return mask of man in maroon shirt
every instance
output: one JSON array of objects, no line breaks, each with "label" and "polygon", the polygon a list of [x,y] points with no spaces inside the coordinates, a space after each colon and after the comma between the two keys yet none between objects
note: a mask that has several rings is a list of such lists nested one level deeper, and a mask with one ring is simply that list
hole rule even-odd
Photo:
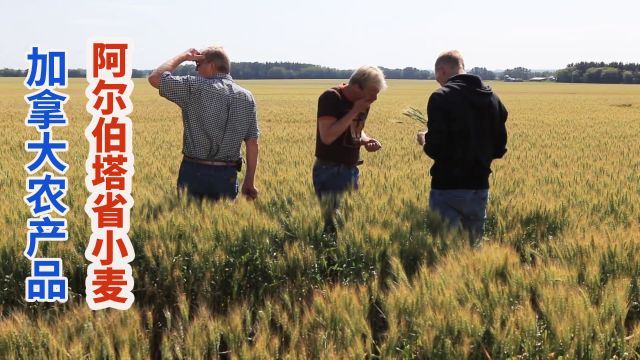
[{"label": "man in maroon shirt", "polygon": [[377,66],[362,66],[352,74],[348,84],[344,84],[328,89],[319,97],[317,119],[316,150],[315,149],[316,161],[313,168],[313,181],[315,192],[321,202],[325,224],[324,229],[324,235],[336,235],[335,217],[339,202],[340,195],[349,190],[358,190],[359,171],[357,167],[363,162],[359,158],[361,145],[369,152],[376,152],[382,147],[379,141],[368,136],[363,130],[370,106],[377,98],[378,93],[386,88],[386,84],[383,73]]}]

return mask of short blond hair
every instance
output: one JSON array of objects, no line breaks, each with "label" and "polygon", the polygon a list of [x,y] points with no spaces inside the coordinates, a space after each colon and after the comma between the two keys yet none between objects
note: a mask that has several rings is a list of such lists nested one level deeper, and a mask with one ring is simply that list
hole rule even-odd
[{"label": "short blond hair", "polygon": [[358,85],[363,88],[367,86],[372,85],[376,87],[381,91],[387,88],[384,74],[382,70],[378,67],[374,65],[366,65],[362,66],[353,72],[349,80],[349,85]]},{"label": "short blond hair", "polygon": [[218,72],[229,74],[230,72],[230,61],[228,55],[225,50],[222,46],[210,46],[201,51],[201,54],[205,56],[205,60],[214,64]]},{"label": "short blond hair", "polygon": [[465,67],[463,58],[460,52],[456,50],[450,50],[439,55],[436,61],[435,66],[436,69],[441,66],[445,66],[458,69],[459,68],[465,69],[463,68]]}]

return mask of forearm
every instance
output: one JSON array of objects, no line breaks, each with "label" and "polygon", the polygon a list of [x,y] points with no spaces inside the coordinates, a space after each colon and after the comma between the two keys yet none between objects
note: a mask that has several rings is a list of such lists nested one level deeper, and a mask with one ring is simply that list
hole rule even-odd
[{"label": "forearm", "polygon": [[424,141],[423,150],[428,156],[434,160],[443,156],[446,152],[447,147],[449,143],[448,139],[446,126],[444,124],[445,122],[440,113],[432,112],[427,124],[427,131],[424,136]]},{"label": "forearm", "polygon": [[447,142],[443,140],[443,136],[436,134],[432,131],[430,131],[425,134],[425,142],[423,146],[424,152],[431,158],[435,160],[442,157],[446,152],[446,146]]},{"label": "forearm", "polygon": [[149,83],[155,88],[159,88],[160,84],[160,78],[162,74],[166,71],[173,72],[181,63],[185,61],[185,57],[184,54],[179,54],[181,55],[176,56],[162,64],[158,67],[152,71],[148,78]]},{"label": "forearm", "polygon": [[506,147],[507,143],[507,132],[505,124],[507,120],[508,112],[504,106],[500,101],[500,119],[496,122],[497,144],[495,147],[495,151],[494,158],[502,158],[508,149]]},{"label": "forearm", "polygon": [[341,118],[335,122],[325,129],[320,129],[320,134],[322,142],[328,145],[332,143],[347,130],[350,126],[352,122],[356,117],[358,113],[353,110],[351,110]]},{"label": "forearm", "polygon": [[257,139],[250,139],[246,141],[246,155],[247,169],[245,175],[245,183],[254,184],[255,176],[257,168],[259,148],[258,144]]},{"label": "forearm", "polygon": [[435,160],[442,157],[446,151],[447,147],[449,143],[446,116],[442,106],[442,101],[440,96],[437,93],[433,93],[430,98],[427,107],[427,132],[425,133],[423,150],[429,157]]}]

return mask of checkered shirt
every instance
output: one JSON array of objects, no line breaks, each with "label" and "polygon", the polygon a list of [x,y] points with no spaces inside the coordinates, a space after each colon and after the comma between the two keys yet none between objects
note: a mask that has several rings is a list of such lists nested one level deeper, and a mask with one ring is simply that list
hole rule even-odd
[{"label": "checkered shirt", "polygon": [[177,104],[181,108],[184,128],[183,137],[183,154],[190,157],[201,159],[223,161],[237,161],[241,156],[241,143],[245,140],[258,138],[259,134],[255,101],[252,93],[236,84],[229,74],[218,74],[211,78],[206,78],[199,76],[174,76],[167,71],[162,74],[159,91],[160,95]]}]

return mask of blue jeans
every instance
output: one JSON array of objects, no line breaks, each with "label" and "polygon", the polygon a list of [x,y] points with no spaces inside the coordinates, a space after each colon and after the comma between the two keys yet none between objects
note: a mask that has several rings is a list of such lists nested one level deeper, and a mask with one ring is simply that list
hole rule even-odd
[{"label": "blue jeans", "polygon": [[201,164],[183,160],[180,167],[177,183],[178,191],[182,190],[186,190],[188,194],[200,200],[205,198],[213,200],[219,200],[223,198],[235,199],[238,193],[237,172],[235,166],[216,166]]},{"label": "blue jeans", "polygon": [[337,230],[334,219],[338,209],[341,195],[350,190],[358,190],[359,169],[355,166],[345,165],[324,161],[317,159],[313,167],[312,174],[314,189],[317,196],[321,203],[324,220],[324,234],[335,234]]},{"label": "blue jeans", "polygon": [[316,160],[314,164],[312,173],[314,189],[316,194],[321,200],[323,196],[330,194],[341,194],[349,190],[358,190],[359,169],[355,166],[344,165],[320,160]]},{"label": "blue jeans", "polygon": [[469,231],[473,244],[477,246],[483,237],[486,217],[486,211],[488,200],[488,189],[478,190],[444,190],[432,189],[430,193],[429,202],[429,206],[431,210],[439,214],[449,225],[451,229],[461,226],[464,230]]}]

